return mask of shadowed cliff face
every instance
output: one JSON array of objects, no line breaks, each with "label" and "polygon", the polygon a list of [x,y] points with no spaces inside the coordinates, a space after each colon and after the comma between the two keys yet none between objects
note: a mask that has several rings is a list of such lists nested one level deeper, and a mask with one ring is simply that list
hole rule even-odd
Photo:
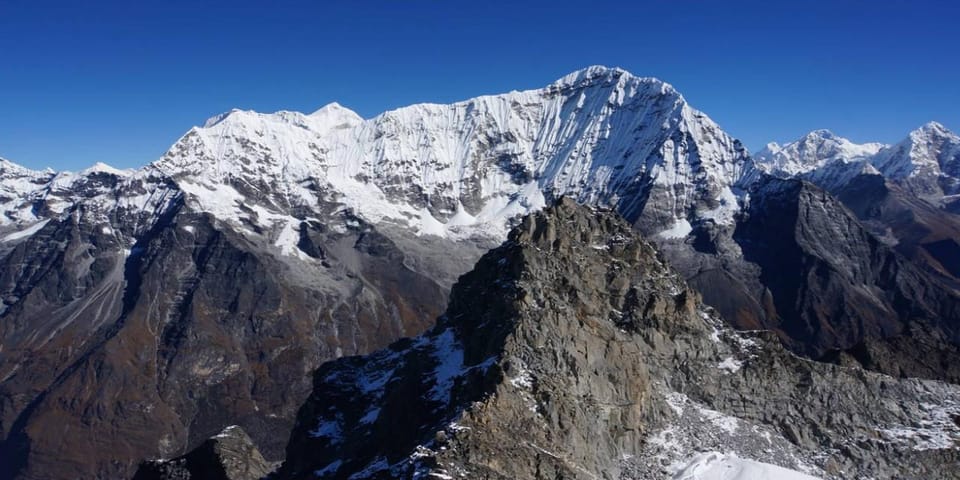
[{"label": "shadowed cliff face", "polygon": [[859,175],[843,185],[830,191],[861,220],[865,227],[873,233],[882,241],[891,245],[899,253],[934,272],[941,278],[955,287],[960,283],[960,217],[944,209],[935,206],[914,196],[903,187],[878,175]]},{"label": "shadowed cliff face", "polygon": [[301,246],[324,258],[307,267],[267,254],[244,239],[176,203],[125,253],[99,228],[68,220],[48,223],[41,232],[6,255],[3,268],[7,321],[0,323],[0,356],[2,433],[0,478],[125,477],[144,458],[170,457],[195,446],[230,423],[244,426],[268,458],[280,457],[297,409],[310,390],[309,372],[326,359],[378,349],[401,336],[419,333],[445,301],[444,287],[406,265],[412,262],[393,242],[369,225],[354,221],[349,229],[330,230],[340,220],[303,226]]},{"label": "shadowed cliff face", "polygon": [[960,429],[949,421],[938,423],[946,440],[930,448],[919,448],[913,432],[900,437],[887,432],[894,426],[957,414],[956,387],[934,382],[899,380],[853,368],[804,361],[786,352],[771,336],[736,333],[728,329],[632,229],[610,212],[591,210],[563,199],[553,207],[525,218],[502,246],[489,252],[454,286],[447,311],[428,332],[367,356],[344,358],[323,365],[315,372],[313,392],[301,409],[278,478],[651,478],[669,475],[671,465],[699,451],[715,449],[816,474],[843,478],[932,474],[960,458],[955,445]]},{"label": "shadowed cliff face", "polygon": [[949,284],[912,263],[866,231],[855,217],[826,192],[799,180],[771,180],[758,187],[759,194],[733,236],[742,248],[744,259],[761,267],[759,280],[771,293],[777,315],[775,321],[761,326],[776,330],[790,349],[815,358],[826,355],[833,358],[841,351],[848,351],[865,365],[890,374],[944,379],[955,382],[960,381],[960,371],[954,366],[960,358],[960,296]]}]

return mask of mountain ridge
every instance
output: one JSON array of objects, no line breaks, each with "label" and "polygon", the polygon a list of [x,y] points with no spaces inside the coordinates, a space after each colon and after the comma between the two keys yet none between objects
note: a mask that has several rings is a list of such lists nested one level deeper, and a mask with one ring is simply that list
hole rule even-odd
[{"label": "mountain ridge", "polygon": [[[0,349],[17,355],[0,355],[0,449],[19,452],[8,470],[28,479],[71,475],[126,477],[142,458],[177,457],[230,425],[239,425],[257,444],[269,462],[279,459],[297,411],[312,387],[307,373],[329,359],[369,353],[427,328],[445,304],[450,286],[488,249],[499,244],[520,218],[565,197],[621,213],[630,225],[650,239],[728,320],[744,329],[776,324],[788,315],[790,289],[817,293],[814,275],[787,289],[762,280],[767,264],[749,261],[750,239],[736,235],[751,205],[760,205],[770,192],[749,190],[769,175],[758,169],[743,146],[664,83],[615,69],[587,68],[541,89],[487,96],[450,105],[422,104],[364,119],[334,104],[312,113],[230,111],[188,131],[162,158],[131,173],[100,166],[76,174],[30,173],[26,186],[12,169],[10,179],[28,192],[3,204],[0,232]],[[873,271],[879,265],[846,259],[841,250],[810,248],[799,252],[815,264],[828,265],[826,282],[841,299],[863,289],[882,297],[857,270]],[[799,226],[827,232],[840,225],[855,233],[850,251],[869,247],[857,219],[839,211],[839,204],[815,191],[786,201],[831,211]],[[898,346],[872,337],[868,355],[839,351],[838,363],[864,362],[895,375],[903,365],[887,354]],[[937,278],[920,275],[914,285],[936,298],[943,287]],[[64,446],[52,432],[65,428],[92,440]],[[809,240],[788,224],[774,241]],[[799,347],[825,337],[783,338]],[[939,379],[950,372],[935,369],[922,374]],[[819,324],[812,313],[799,321]]]}]

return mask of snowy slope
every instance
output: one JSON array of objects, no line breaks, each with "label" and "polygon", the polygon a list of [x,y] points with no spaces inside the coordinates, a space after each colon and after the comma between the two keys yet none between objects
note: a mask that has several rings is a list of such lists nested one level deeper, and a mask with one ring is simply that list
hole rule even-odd
[{"label": "snowy slope", "polygon": [[817,477],[810,476],[796,471],[769,464],[740,458],[735,455],[716,452],[697,453],[686,462],[675,466],[675,470],[672,479],[677,480],[816,480]]},{"label": "snowy slope", "polygon": [[781,178],[800,178],[811,182],[829,191],[835,192],[847,185],[852,180],[860,175],[877,175],[881,173],[869,163],[873,157],[887,146],[880,143],[857,144],[828,130],[820,129],[811,132],[795,141],[784,144],[770,143],[763,149],[753,155],[758,169]]},{"label": "snowy slope", "polygon": [[133,244],[133,236],[154,222],[158,214],[178,193],[153,168],[147,167],[137,170],[122,170],[100,163],[79,172],[34,171],[0,158],[0,231],[6,232],[0,241],[4,243],[22,240],[37,232],[50,220],[75,215],[86,224],[127,233],[126,243]]},{"label": "snowy slope", "polygon": [[480,97],[451,105],[423,104],[393,110],[366,121],[335,103],[309,115],[292,112],[265,114],[235,110],[214,118],[187,133],[154,167],[175,178],[192,202],[226,222],[240,223],[240,205],[257,204],[275,215],[286,215],[293,209],[332,202],[347,206],[369,221],[395,223],[423,234],[458,237],[477,235],[501,238],[512,218],[542,207],[548,198],[571,193],[584,202],[616,206],[629,217],[640,221],[648,198],[655,198],[662,210],[646,216],[652,234],[707,217],[730,223],[738,202],[735,186],[749,158],[742,148],[705,115],[689,107],[680,94],[661,80],[636,77],[620,69],[592,67],[573,73],[542,89]]},{"label": "snowy slope", "polygon": [[773,174],[780,176],[793,176],[809,172],[834,162],[850,163],[868,159],[887,146],[879,143],[856,144],[845,138],[836,135],[828,130],[816,130],[795,141],[782,145],[771,143],[754,155],[760,167]]},{"label": "snowy slope", "polygon": [[760,169],[779,177],[799,177],[813,182],[829,190],[840,189],[859,174],[880,175],[901,185],[922,198],[939,203],[942,198],[960,193],[960,137],[936,122],[931,122],[909,133],[907,138],[895,145],[889,146],[877,143],[856,144],[825,130],[815,130],[796,141],[781,145],[773,143],[753,155]]},{"label": "snowy slope", "polygon": [[14,225],[18,223],[32,223],[38,220],[26,204],[28,199],[45,186],[56,174],[52,171],[37,171],[28,169],[0,157],[0,226]]},{"label": "snowy slope", "polygon": [[947,195],[954,195],[960,193],[960,137],[936,122],[931,122],[908,134],[907,138],[899,143],[880,152],[871,159],[872,164],[888,178],[900,181],[910,186],[918,194],[925,197]]},{"label": "snowy slope", "polygon": [[272,243],[283,253],[295,255],[300,221],[324,218],[345,207],[369,222],[396,225],[420,234],[454,238],[502,238],[512,221],[562,194],[573,195],[582,202],[615,207],[646,234],[682,238],[703,221],[730,225],[744,198],[739,184],[753,165],[745,149],[705,115],[689,106],[674,88],[658,79],[637,77],[620,69],[594,66],[574,72],[541,89],[485,96],[447,105],[421,104],[390,111],[368,120],[335,103],[310,114],[283,111],[271,114],[234,110],[221,114],[186,132],[161,159],[136,171],[120,171],[101,164],[80,173],[35,172],[8,166],[9,200],[2,206],[10,229],[23,229],[43,219],[63,216],[82,203],[84,213],[109,224],[116,210],[134,207],[153,213],[174,196],[184,195],[189,208],[208,214],[253,240]]}]

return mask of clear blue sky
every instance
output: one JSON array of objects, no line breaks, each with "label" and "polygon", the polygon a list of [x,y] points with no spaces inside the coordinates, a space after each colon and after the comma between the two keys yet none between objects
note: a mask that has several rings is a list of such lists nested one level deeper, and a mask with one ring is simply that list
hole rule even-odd
[{"label": "clear blue sky", "polygon": [[620,66],[638,75],[659,77],[675,85],[694,106],[704,111],[754,150],[771,140],[787,141],[815,128],[829,128],[856,141],[898,141],[912,129],[932,119],[960,131],[960,6],[954,1],[645,1],[298,1],[92,1],[0,0],[0,155],[34,168],[80,169],[98,160],[122,167],[137,166],[159,157],[182,133],[211,116],[234,107],[264,111],[284,109],[310,111],[335,100],[365,116],[415,102],[449,102],[484,94],[543,86],[566,73],[593,64]]}]

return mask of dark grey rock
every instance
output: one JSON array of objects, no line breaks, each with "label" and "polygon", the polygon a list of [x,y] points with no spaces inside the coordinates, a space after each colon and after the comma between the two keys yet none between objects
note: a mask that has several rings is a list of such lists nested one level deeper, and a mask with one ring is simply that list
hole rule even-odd
[{"label": "dark grey rock", "polygon": [[268,475],[273,467],[262,456],[248,435],[239,426],[230,426],[217,435],[209,439],[192,451],[183,456],[168,460],[157,460],[142,463],[133,478],[139,480],[258,480]]}]

